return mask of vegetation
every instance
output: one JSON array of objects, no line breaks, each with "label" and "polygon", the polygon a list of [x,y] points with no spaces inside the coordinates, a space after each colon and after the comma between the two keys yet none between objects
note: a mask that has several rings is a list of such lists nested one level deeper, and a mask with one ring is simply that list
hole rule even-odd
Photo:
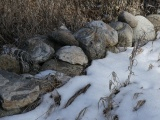
[{"label": "vegetation", "polygon": [[[145,3],[143,2],[148,0],[91,0],[37,0],[0,0],[0,16],[1,14],[0,21],[0,46],[7,43],[15,43],[17,39],[18,40],[20,41],[30,37],[36,34],[46,34],[52,31],[58,27],[62,24],[64,24],[73,32],[80,28],[81,27],[87,22],[93,20],[98,20],[100,19],[106,22],[116,19],[116,17],[119,13],[120,11],[125,10],[130,12],[133,13],[135,12],[139,14],[143,14],[144,6],[145,5],[146,11],[147,13],[148,8],[152,9],[157,7],[153,5],[158,5],[151,0],[151,2],[147,2],[152,4],[143,4]],[[152,10],[153,13],[156,10]]]}]

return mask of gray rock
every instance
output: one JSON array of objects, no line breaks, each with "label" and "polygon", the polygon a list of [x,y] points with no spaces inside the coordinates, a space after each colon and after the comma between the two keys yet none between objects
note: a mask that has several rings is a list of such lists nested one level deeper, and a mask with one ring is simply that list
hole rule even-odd
[{"label": "gray rock", "polygon": [[[43,77],[38,77],[38,75],[33,76],[28,74],[19,75],[14,73],[1,70],[0,71],[0,105],[1,103],[0,112],[0,117],[9,116],[7,115],[12,115],[20,113],[29,111],[33,109],[41,102],[40,95],[42,95],[46,93],[46,92],[50,92],[54,89],[63,85],[69,81],[71,77],[61,73],[55,71],[55,74],[48,75]],[[42,72],[38,74],[43,74]]]},{"label": "gray rock", "polygon": [[61,72],[67,74],[65,75],[73,76],[80,75],[83,71],[83,66],[79,65],[73,65],[66,62],[65,62],[58,60],[52,59],[48,61],[43,64],[41,70],[53,70]]},{"label": "gray rock", "polygon": [[138,22],[134,15],[131,14],[125,11],[123,11],[123,13],[122,11],[118,17],[118,21],[124,22],[128,24],[133,28],[135,28],[138,24]]},{"label": "gray rock", "polygon": [[75,64],[86,65],[88,63],[88,59],[86,55],[84,53],[80,47],[74,46],[65,46],[61,48],[56,52],[56,54],[60,60],[67,62],[71,64]]},{"label": "gray rock", "polygon": [[117,29],[118,35],[118,44],[115,46],[122,47],[131,47],[132,46],[133,32],[132,28],[126,23],[120,22],[114,22],[110,23],[110,26],[114,28],[116,31]]},{"label": "gray rock", "polygon": [[3,70],[4,70],[17,73],[19,74],[20,72],[20,66],[19,62],[16,58],[12,56],[7,54],[2,54],[4,55],[0,55],[0,69]]},{"label": "gray rock", "polygon": [[38,98],[40,91],[39,86],[34,82],[36,81],[28,80],[23,80],[19,75],[12,73],[0,70],[0,95],[3,101],[2,104],[2,108],[6,110],[18,109],[24,107],[29,104],[33,102]]},{"label": "gray rock", "polygon": [[52,41],[55,42],[56,42],[63,45],[72,45],[79,46],[79,43],[78,42],[69,30],[60,29],[60,30],[53,31],[49,36]]},{"label": "gray rock", "polygon": [[103,31],[102,35],[103,34],[104,34],[106,42],[106,45],[107,47],[116,45],[118,42],[118,35],[116,30],[115,30],[107,24],[102,21],[93,21],[88,23],[84,26],[86,27],[93,28],[91,27],[101,28]]},{"label": "gray rock", "polygon": [[[36,61],[34,61],[29,53],[21,49],[19,49],[16,47],[12,45],[6,44],[7,45],[3,45],[2,49],[2,53],[0,54],[10,56],[10,58],[15,58],[18,62],[17,68],[19,65],[20,69],[21,70],[17,69],[17,70],[21,71],[17,73],[26,73],[30,72],[34,73],[38,71],[39,69],[39,67],[37,63],[34,62]],[[8,69],[4,69],[2,70],[6,70]],[[13,71],[7,70],[11,72]],[[8,65],[10,65],[9,63]]]},{"label": "gray rock", "polygon": [[153,14],[149,15],[146,17],[154,26],[156,31],[160,31],[160,15],[158,14]]},{"label": "gray rock", "polygon": [[142,16],[136,16],[136,18],[138,21],[138,25],[134,28],[133,29],[133,34],[134,32],[133,36],[133,40],[134,42],[138,40],[140,45],[141,46],[142,46],[148,42],[148,41],[153,40],[154,40],[156,36],[154,26],[149,20]]},{"label": "gray rock", "polygon": [[22,112],[22,110],[21,109],[17,109],[9,110],[7,111],[1,108],[0,109],[0,119],[1,117],[10,116],[16,114],[18,114]]},{"label": "gray rock", "polygon": [[93,27],[89,28],[89,27],[87,28],[83,28],[79,30],[79,31],[74,34],[76,39],[79,41],[80,45],[80,46],[83,50],[87,56],[89,60],[97,59],[102,58],[106,55],[106,39],[105,32],[100,28]]},{"label": "gray rock", "polygon": [[50,39],[47,35],[36,35],[31,38],[30,39],[44,42],[45,43],[53,48],[55,48],[55,43],[51,40]]},{"label": "gray rock", "polygon": [[23,48],[23,50],[27,51],[31,56],[32,59],[37,63],[45,62],[47,60],[53,57],[54,53],[55,52],[53,48],[42,41],[38,39],[32,39],[32,38],[28,40],[24,43]]}]

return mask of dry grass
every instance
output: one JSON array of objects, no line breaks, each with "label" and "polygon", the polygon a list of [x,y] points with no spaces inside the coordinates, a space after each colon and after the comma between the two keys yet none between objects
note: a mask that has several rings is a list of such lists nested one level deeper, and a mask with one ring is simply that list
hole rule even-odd
[{"label": "dry grass", "polygon": [[132,12],[135,10],[139,10],[143,6],[139,3],[143,1],[141,0],[86,0],[33,0],[0,0],[0,15],[1,13],[0,22],[0,45],[4,44],[5,43],[13,43],[17,40],[24,40],[36,34],[46,34],[52,31],[63,23],[73,32],[78,29],[82,27],[86,22],[93,20],[97,20],[101,19],[107,22],[114,19],[118,15],[120,11],[125,10]]}]

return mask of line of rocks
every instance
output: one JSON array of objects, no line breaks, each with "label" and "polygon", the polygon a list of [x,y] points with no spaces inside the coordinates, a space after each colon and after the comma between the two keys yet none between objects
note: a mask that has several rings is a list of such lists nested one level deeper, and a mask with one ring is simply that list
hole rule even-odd
[{"label": "line of rocks", "polygon": [[[156,31],[160,30],[159,24],[160,22],[160,15],[156,14],[154,15],[150,15],[146,18],[142,16],[135,16],[125,11],[123,11],[118,17],[118,21],[107,24],[102,21],[93,21],[88,23],[81,29],[74,33],[70,31],[64,26],[62,26],[57,30],[47,35],[41,35],[35,36],[23,42],[19,46],[9,45],[4,45],[1,51],[0,60],[0,98],[1,104],[0,113],[0,117],[14,114],[21,113],[22,109],[34,102],[43,94],[56,88],[57,84],[54,86],[50,85],[56,83],[63,84],[63,81],[68,81],[72,77],[77,75],[81,75],[84,71],[85,67],[93,60],[102,58],[106,56],[107,51],[109,51],[117,53],[126,50],[126,47],[132,47],[136,41],[139,41],[141,47],[148,42],[154,40],[156,36]],[[61,80],[54,74],[49,80],[45,78],[40,79],[40,80],[34,77],[35,74],[44,70],[54,70],[64,75],[63,80]],[[28,73],[30,77],[24,77],[23,73]]]}]

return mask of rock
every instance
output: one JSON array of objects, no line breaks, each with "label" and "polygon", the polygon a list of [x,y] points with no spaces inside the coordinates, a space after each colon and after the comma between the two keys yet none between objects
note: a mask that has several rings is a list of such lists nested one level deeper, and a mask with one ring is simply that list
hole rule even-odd
[{"label": "rock", "polygon": [[42,71],[34,76],[34,78],[37,78],[40,86],[40,89],[41,93],[46,93],[47,91],[51,92],[49,91],[53,91],[53,89],[64,85],[65,84],[71,79],[71,77],[61,72],[53,70],[44,70],[46,71]]},{"label": "rock", "polygon": [[84,53],[80,47],[74,46],[65,46],[61,48],[56,52],[56,54],[60,60],[67,62],[71,64],[75,64],[86,65],[88,63],[88,59],[86,55]]},{"label": "rock", "polygon": [[10,116],[16,114],[18,114],[22,112],[22,110],[21,109],[17,109],[9,110],[7,111],[1,108],[0,109],[0,119],[1,117]]},{"label": "rock", "polygon": [[160,31],[160,15],[158,14],[153,14],[149,15],[146,17],[154,26],[156,31]]},{"label": "rock", "polygon": [[116,30],[115,30],[107,24],[102,21],[93,21],[88,23],[84,26],[86,27],[93,28],[91,27],[101,28],[103,31],[102,35],[103,34],[104,34],[106,41],[106,45],[107,47],[116,45],[118,42],[118,35]]},{"label": "rock", "polygon": [[19,62],[16,58],[12,56],[7,54],[2,54],[4,55],[0,55],[0,69],[3,70],[4,70],[17,73],[19,74],[20,72],[20,66]]},{"label": "rock", "polygon": [[113,47],[106,48],[109,49],[107,50],[113,53],[118,53],[126,51],[128,49],[125,47],[117,47],[113,46]]},{"label": "rock", "polygon": [[44,62],[49,59],[53,57],[54,56],[54,52],[55,52],[53,48],[42,41],[38,39],[39,40],[35,39],[31,39],[27,40],[24,44],[22,49],[26,51],[30,54],[32,59],[37,63],[41,63]]},{"label": "rock", "polygon": [[56,42],[63,45],[72,45],[79,46],[79,43],[78,42],[69,30],[61,29],[54,31],[49,35],[49,38],[54,42]]},{"label": "rock", "polygon": [[154,40],[156,36],[154,27],[153,25],[149,20],[142,16],[136,16],[136,18],[138,21],[138,25],[134,28],[133,29],[133,34],[134,32],[133,36],[133,40],[134,42],[138,40],[139,40],[140,47],[141,46],[142,46],[148,42],[148,41],[153,40]]},{"label": "rock", "polygon": [[135,16],[125,11],[123,11],[123,13],[122,11],[118,17],[118,21],[124,22],[128,24],[133,28],[134,28],[138,25],[138,21],[135,17]]},{"label": "rock", "polygon": [[[46,71],[42,72],[34,76],[29,74],[27,74],[19,75],[15,73],[9,72],[2,70],[0,70],[0,106],[1,104],[0,111],[0,117],[9,116],[7,115],[12,115],[24,112],[27,112],[33,109],[40,104],[41,100],[41,95],[45,94],[46,92],[50,92],[54,90],[54,89],[63,85],[69,81],[71,77],[59,72],[56,72],[55,70],[54,74],[53,74],[44,75],[45,72],[45,74],[48,72]],[[43,74],[43,77],[41,76],[39,76]]]},{"label": "rock", "polygon": [[40,91],[39,87],[36,83],[35,81],[22,79],[21,76],[13,73],[0,70],[0,94],[2,101],[2,108],[6,110],[10,110],[17,109],[24,107],[29,104],[35,101],[39,96]]},{"label": "rock", "polygon": [[34,61],[29,53],[21,49],[19,49],[16,47],[12,45],[6,44],[7,45],[3,45],[2,49],[2,53],[1,54],[5,55],[9,55],[11,58],[11,56],[15,58],[18,62],[20,68],[20,72],[18,73],[26,73],[30,72],[34,73],[32,72],[37,72],[39,69],[38,64],[34,62]]},{"label": "rock", "polygon": [[65,75],[73,76],[80,75],[83,71],[83,66],[79,65],[73,65],[66,62],[65,62],[58,60],[52,59],[48,61],[43,64],[41,70],[53,70],[61,72],[67,74]]},{"label": "rock", "polygon": [[109,25],[115,29],[116,31],[117,29],[118,35],[118,44],[115,46],[122,47],[131,47],[132,45],[133,31],[131,27],[127,24],[122,22],[113,22],[109,24]]},{"label": "rock", "polygon": [[[45,43],[53,48],[55,47],[55,43],[51,40],[50,39],[47,35],[36,35],[31,38],[29,39],[31,39],[35,41],[35,40],[44,42]],[[23,46],[22,44],[21,46]]]},{"label": "rock", "polygon": [[74,34],[75,38],[79,41],[80,45],[80,46],[83,50],[87,56],[89,60],[99,59],[104,57],[106,54],[106,37],[104,31],[100,28],[93,27],[91,28],[83,28],[79,30],[79,31]]}]

